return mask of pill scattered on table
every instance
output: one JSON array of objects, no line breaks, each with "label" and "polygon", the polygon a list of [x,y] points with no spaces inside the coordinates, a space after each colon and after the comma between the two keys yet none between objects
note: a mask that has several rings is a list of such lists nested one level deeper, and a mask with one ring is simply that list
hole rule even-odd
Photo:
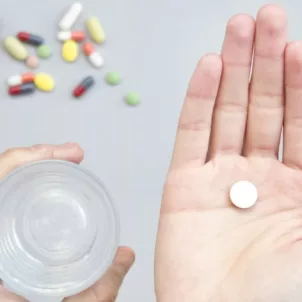
[{"label": "pill scattered on table", "polygon": [[34,84],[32,83],[24,83],[26,84],[16,85],[18,86],[13,86],[9,88],[8,93],[13,96],[18,95],[24,95],[34,93],[36,89]]},{"label": "pill scattered on table", "polygon": [[87,91],[95,84],[95,81],[93,77],[91,76],[87,76],[77,85],[73,91],[73,96],[77,98],[81,97]]},{"label": "pill scattered on table", "polygon": [[246,209],[251,207],[256,203],[258,196],[257,188],[256,188],[254,184],[248,181],[238,181],[231,186],[230,193],[229,192],[231,202],[237,207],[242,209]]},{"label": "pill scattered on table", "polygon": [[78,45],[79,44],[72,40],[68,40],[64,42],[62,49],[62,55],[63,59],[67,62],[73,62],[77,59],[79,54]]},{"label": "pill scattered on table", "polygon": [[[83,10],[83,5],[79,2],[74,2],[65,13],[58,25],[59,29],[57,35],[57,40],[62,41],[61,50],[61,56],[67,62],[73,62],[83,53],[91,65],[96,68],[100,68],[104,66],[104,59],[100,52],[95,48],[94,43],[103,44],[107,38],[103,27],[99,19],[95,16],[88,17],[85,21],[86,32],[82,30],[73,29]],[[42,36],[29,32],[21,31],[14,35],[6,37],[3,41],[4,48],[11,57],[24,63],[30,69],[35,69],[39,67],[40,63],[40,59],[48,59],[53,55],[51,45],[45,44],[45,40]],[[46,92],[52,92],[55,88],[55,80],[49,74],[40,72],[36,74],[32,72],[26,72],[11,76],[7,80],[9,94],[14,95],[28,94],[38,90]],[[74,97],[78,98],[85,94],[95,83],[95,79],[91,76],[87,76],[75,87],[72,93]],[[104,79],[107,84],[113,86],[119,85],[122,81],[121,73],[115,71],[106,72]],[[125,102],[131,106],[136,106],[141,103],[140,95],[136,92],[129,92],[124,98]],[[25,45],[35,46],[36,55],[31,55]],[[87,36],[93,41],[86,41]],[[82,52],[78,48],[82,46]],[[64,72],[64,67],[61,71]]]},{"label": "pill scattered on table", "polygon": [[107,84],[112,85],[117,85],[121,83],[121,76],[119,72],[108,72],[105,77],[105,82],[106,80]]},{"label": "pill scattered on table", "polygon": [[73,26],[79,17],[82,12],[83,8],[82,4],[78,2],[74,2],[69,9],[63,17],[59,24],[59,28],[64,31],[69,31]]},{"label": "pill scattered on table", "polygon": [[26,66],[31,69],[35,69],[39,67],[40,63],[39,58],[35,56],[31,55],[29,56],[28,56],[25,62]]},{"label": "pill scattered on table", "polygon": [[4,38],[3,44],[5,49],[8,53],[12,57],[17,60],[22,61],[24,61],[28,56],[28,51],[24,45],[15,37],[11,36]]},{"label": "pill scattered on table", "polygon": [[125,100],[127,104],[131,106],[135,106],[139,105],[140,101],[140,95],[136,92],[132,92],[128,93],[125,97]]},{"label": "pill scattered on table", "polygon": [[44,39],[41,37],[37,35],[25,32],[20,32],[17,34],[17,38],[21,41],[28,44],[35,46],[38,46],[44,43]]},{"label": "pill scattered on table", "polygon": [[52,51],[49,45],[45,44],[43,44],[38,47],[37,48],[37,53],[38,57],[42,58],[43,59],[47,59],[52,56]]},{"label": "pill scattered on table", "polygon": [[90,36],[93,41],[99,44],[102,44],[105,40],[105,33],[103,28],[100,22],[97,17],[89,17],[86,21],[85,23],[87,28],[87,30]]},{"label": "pill scattered on table", "polygon": [[88,42],[87,42],[83,44],[83,51],[88,60],[92,65],[93,67],[97,68],[101,68],[104,64],[104,60],[100,53],[96,51],[92,43]]},{"label": "pill scattered on table", "polygon": [[85,32],[81,31],[62,31],[58,33],[58,37],[57,35],[59,41],[63,41],[72,40],[78,42],[82,42],[86,37]]},{"label": "pill scattered on table", "polygon": [[39,91],[49,92],[54,90],[55,86],[55,82],[53,78],[49,75],[45,73],[38,73],[36,75],[35,74],[34,83],[37,89],[41,90]]},{"label": "pill scattered on table", "polygon": [[27,72],[20,75],[14,75],[9,77],[7,81],[8,86],[16,86],[27,83],[33,82],[35,76],[33,72]]}]

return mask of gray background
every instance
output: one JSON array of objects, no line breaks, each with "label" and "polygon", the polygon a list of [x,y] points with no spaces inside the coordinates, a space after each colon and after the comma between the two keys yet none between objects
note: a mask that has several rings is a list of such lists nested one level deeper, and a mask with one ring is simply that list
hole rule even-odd
[{"label": "gray background", "polygon": [[[6,53],[0,52],[1,79],[0,94],[0,152],[9,147],[42,143],[61,143],[67,141],[75,141],[81,144],[86,153],[84,165],[93,171],[105,182],[115,199],[120,213],[122,226],[122,243],[133,247],[137,254],[137,262],[124,284],[118,301],[147,302],[154,301],[153,286],[153,260],[157,223],[162,189],[172,149],[177,120],[189,78],[199,57],[206,52],[219,51],[223,37],[225,24],[232,13],[245,12],[255,15],[258,8],[265,1],[255,0],[214,0],[210,1],[200,0],[82,0],[85,10],[81,20],[91,15],[99,15],[108,37],[107,43],[99,49],[105,57],[106,66],[100,71],[93,70],[82,56],[75,64],[66,64],[60,57],[60,43],[56,41],[57,24],[62,14],[72,1],[62,0],[43,1],[39,0],[0,0],[0,31],[1,39],[7,35],[12,35],[21,30],[42,34],[55,51],[52,59],[42,63],[39,70],[50,73],[56,79],[57,87],[54,93],[47,94],[39,93],[27,98],[10,99],[6,93],[5,81],[9,75],[21,73],[27,69],[23,64],[10,59]],[[290,39],[299,39],[302,34],[301,5],[298,0],[275,1],[283,5],[289,13],[290,27]],[[71,99],[71,90],[81,78],[90,74],[95,75],[97,82],[96,87],[80,101]],[[123,74],[124,80],[121,86],[115,88],[104,85],[103,76],[107,70],[118,70]],[[142,103],[140,107],[132,108],[125,106],[122,99],[124,94],[131,90],[136,90],[142,94]],[[82,29],[83,23],[79,22],[76,27]]]}]

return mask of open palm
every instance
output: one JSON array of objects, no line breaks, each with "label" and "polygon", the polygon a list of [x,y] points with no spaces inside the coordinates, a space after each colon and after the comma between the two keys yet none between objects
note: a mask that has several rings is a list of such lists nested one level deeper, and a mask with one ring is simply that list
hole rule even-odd
[{"label": "open palm", "polygon": [[[252,17],[245,15],[234,16],[228,23],[221,55],[209,54],[201,59],[192,78],[180,118],[174,153],[163,196],[156,252],[156,292],[158,302],[249,302],[302,301],[302,144],[300,132],[302,127],[302,42],[287,43],[287,19],[283,9],[273,5],[261,7],[255,22]],[[236,209],[229,200],[229,191],[232,184],[240,180],[249,180],[258,187],[258,200],[255,206],[247,210]],[[282,125],[284,129],[283,163],[277,160]]]}]

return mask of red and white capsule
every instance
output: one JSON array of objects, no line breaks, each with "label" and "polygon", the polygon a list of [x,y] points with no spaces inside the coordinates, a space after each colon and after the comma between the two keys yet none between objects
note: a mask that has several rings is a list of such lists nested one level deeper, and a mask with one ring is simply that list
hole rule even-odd
[{"label": "red and white capsule", "polygon": [[35,77],[34,73],[30,72],[29,72],[18,75],[14,75],[8,78],[7,83],[9,87],[20,85],[27,83],[33,82]]},{"label": "red and white capsule", "polygon": [[60,32],[59,32],[57,37],[59,41],[63,41],[62,42],[69,40],[73,40],[77,42],[82,42],[86,37],[85,32],[81,31],[62,31]]},{"label": "red and white capsule", "polygon": [[96,68],[101,68],[104,64],[104,60],[100,53],[96,51],[92,43],[88,42],[87,42],[83,44],[83,51],[85,55],[88,59],[91,64]]}]

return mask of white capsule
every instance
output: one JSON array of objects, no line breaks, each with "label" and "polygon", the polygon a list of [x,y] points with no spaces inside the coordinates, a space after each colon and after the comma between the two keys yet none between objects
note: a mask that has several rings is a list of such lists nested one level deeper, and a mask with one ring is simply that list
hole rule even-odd
[{"label": "white capsule", "polygon": [[258,196],[257,187],[256,189],[255,185],[248,181],[239,181],[232,185],[232,186],[230,190],[230,197],[231,201],[235,206],[239,208],[246,209],[251,207],[256,203]]},{"label": "white capsule", "polygon": [[60,31],[57,35],[58,40],[62,42],[64,42],[68,40],[72,40],[78,42],[82,42],[85,38],[85,32],[81,31]]},{"label": "white capsule", "polygon": [[18,75],[14,75],[10,76],[7,80],[8,87],[15,86],[27,83],[32,82],[34,81],[34,77],[35,77],[34,73],[30,72],[28,72]]},{"label": "white capsule", "polygon": [[81,3],[77,2],[75,2],[70,8],[69,10],[64,16],[59,24],[60,29],[64,31],[66,31],[70,30],[75,23],[81,13],[83,9],[83,5]]},{"label": "white capsule", "polygon": [[89,57],[88,55],[88,59],[92,65],[96,68],[101,68],[104,64],[104,60],[100,53],[96,52],[93,52]]}]

